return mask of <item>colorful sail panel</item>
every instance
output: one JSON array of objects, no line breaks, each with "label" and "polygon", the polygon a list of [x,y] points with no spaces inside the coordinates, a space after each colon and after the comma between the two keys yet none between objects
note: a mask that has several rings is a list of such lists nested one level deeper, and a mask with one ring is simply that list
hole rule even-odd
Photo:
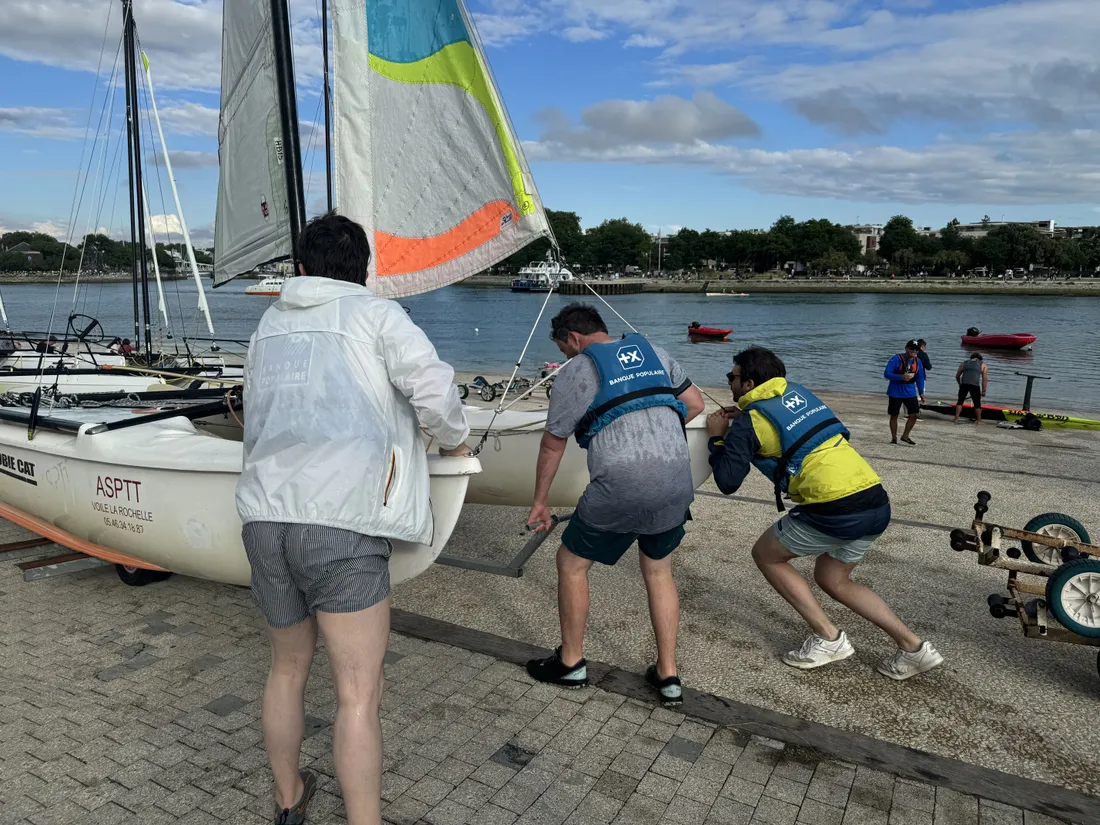
[{"label": "colorful sail panel", "polygon": [[549,226],[526,161],[461,0],[332,0],[335,66],[334,101],[335,184],[338,210],[363,224],[372,240],[371,288],[379,295],[398,297],[429,291],[464,279],[499,262],[537,238],[549,235]]},{"label": "colorful sail panel", "polygon": [[221,107],[219,127],[219,180],[215,226],[215,287],[264,263],[291,255],[290,228],[285,177],[282,131],[276,83],[270,1],[226,2],[223,8]]}]

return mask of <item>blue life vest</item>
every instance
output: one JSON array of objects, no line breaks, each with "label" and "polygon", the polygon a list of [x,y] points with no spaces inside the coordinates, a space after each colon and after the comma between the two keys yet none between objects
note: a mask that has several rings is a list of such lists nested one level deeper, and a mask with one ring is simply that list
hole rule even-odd
[{"label": "blue life vest", "polygon": [[591,344],[583,350],[583,355],[590,357],[599,375],[599,387],[596,397],[575,430],[578,445],[587,449],[593,437],[614,420],[631,412],[659,406],[672,407],[684,422],[687,417],[687,407],[676,396],[663,362],[645,338],[635,332],[618,341]]},{"label": "blue life vest", "polygon": [[774,482],[777,508],[783,513],[782,494],[787,491],[790,478],[798,474],[806,457],[815,449],[839,435],[849,440],[851,434],[836,417],[832,410],[807,389],[797,384],[788,383],[784,395],[760,400],[746,405],[743,412],[758,411],[776,428],[779,436],[782,454],[779,458],[755,457],[752,464]]}]

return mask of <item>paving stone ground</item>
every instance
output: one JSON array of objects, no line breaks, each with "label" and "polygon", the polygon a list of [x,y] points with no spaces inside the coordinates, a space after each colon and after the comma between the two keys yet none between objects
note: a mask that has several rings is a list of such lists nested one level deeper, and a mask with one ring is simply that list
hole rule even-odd
[{"label": "paving stone ground", "polygon": [[[534,683],[521,668],[478,653],[394,634],[389,645],[382,724],[385,740],[384,819],[394,825],[609,825],[750,825],[1053,825],[1057,820],[956,792],[901,779],[592,688],[570,692]],[[26,584],[14,564],[42,550],[0,555],[0,817],[5,823],[145,825],[178,822],[270,823],[273,803],[259,719],[268,652],[263,628],[247,591],[178,577],[146,588],[126,588],[108,568]],[[313,825],[346,823],[331,755],[332,686],[323,649],[316,658],[307,696],[308,727],[302,762],[320,775],[320,790],[310,809]]]}]

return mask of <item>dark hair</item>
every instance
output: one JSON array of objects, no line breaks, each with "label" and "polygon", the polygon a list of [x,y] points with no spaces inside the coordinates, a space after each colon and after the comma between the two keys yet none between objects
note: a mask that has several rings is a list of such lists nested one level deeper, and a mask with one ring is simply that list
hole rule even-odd
[{"label": "dark hair", "polygon": [[911,339],[905,344],[905,349],[911,349],[915,351],[919,350],[920,346],[918,341]]},{"label": "dark hair", "polygon": [[976,359],[980,360],[984,360],[982,353],[978,352],[970,354],[970,359],[972,360]]},{"label": "dark hair", "polygon": [[922,338],[918,339],[917,340],[918,348],[921,347],[926,346],[927,344],[926,340]]},{"label": "dark hair", "polygon": [[768,349],[757,346],[753,346],[739,353],[733,357],[733,363],[741,368],[741,382],[751,381],[758,386],[776,377],[786,377],[786,371],[784,363],[775,353]]},{"label": "dark hair", "polygon": [[559,341],[565,341],[571,331],[581,335],[590,335],[602,332],[607,335],[608,329],[599,313],[595,307],[578,302],[567,305],[551,320],[551,339]]},{"label": "dark hair", "polygon": [[297,256],[305,271],[306,275],[365,285],[371,254],[370,244],[362,226],[347,217],[339,215],[333,210],[310,220],[300,234],[297,243]]}]

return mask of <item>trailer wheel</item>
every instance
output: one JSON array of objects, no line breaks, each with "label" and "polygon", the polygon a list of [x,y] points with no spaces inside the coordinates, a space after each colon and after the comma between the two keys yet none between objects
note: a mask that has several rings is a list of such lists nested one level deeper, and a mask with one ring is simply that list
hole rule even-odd
[{"label": "trailer wheel", "polygon": [[138,587],[166,580],[174,574],[168,571],[149,570],[126,565],[116,564],[115,569],[121,581],[129,586]]},{"label": "trailer wheel", "polygon": [[486,402],[492,402],[496,396],[496,388],[490,385],[480,387],[479,394],[482,400]]},{"label": "trailer wheel", "polygon": [[[1059,513],[1045,513],[1031,519],[1024,527],[1024,531],[1037,533],[1054,538],[1062,539],[1073,544],[1091,543],[1088,531],[1079,521],[1067,515]],[[1022,549],[1028,559],[1034,563],[1057,567],[1062,563],[1061,549],[1041,545],[1036,545],[1029,541],[1022,541]]]},{"label": "trailer wheel", "polygon": [[1046,591],[1046,601],[1051,612],[1060,624],[1072,632],[1088,638],[1100,638],[1100,560],[1084,559],[1063,564],[1049,576]]},{"label": "trailer wheel", "polygon": [[467,399],[469,395],[469,390],[466,384],[458,384],[458,392],[461,400]]}]

